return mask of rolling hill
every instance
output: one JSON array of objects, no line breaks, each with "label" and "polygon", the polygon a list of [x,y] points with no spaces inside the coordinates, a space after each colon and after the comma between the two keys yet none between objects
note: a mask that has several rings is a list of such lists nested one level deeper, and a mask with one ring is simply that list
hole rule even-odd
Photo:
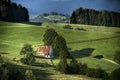
[{"label": "rolling hill", "polygon": [[[114,64],[113,57],[115,52],[120,49],[120,28],[114,27],[95,26],[89,25],[83,25],[63,23],[42,23],[42,25],[34,25],[23,23],[16,23],[4,22],[0,22],[0,53],[4,59],[5,62],[10,63],[9,67],[11,67],[14,69],[19,69],[26,70],[27,68],[27,66],[22,64],[19,62],[12,61],[15,56],[18,60],[22,57],[19,53],[24,44],[28,43],[32,45],[35,51],[37,49],[33,46],[39,45],[43,45],[43,40],[42,42],[43,37],[43,33],[44,35],[46,29],[50,28],[54,28],[58,34],[62,35],[66,40],[69,51],[73,57],[74,56],[78,61],[78,62],[87,63],[89,67],[93,68],[100,67],[110,73],[115,69],[119,67],[119,65],[115,63]],[[37,80],[44,79],[49,80],[47,79],[64,80],[101,80],[99,79],[94,79],[86,76],[80,75],[74,75],[62,74],[60,73],[53,67],[52,66],[49,59],[45,59],[37,58],[36,59],[37,66],[31,66],[31,68],[35,74],[37,78]],[[105,57],[102,59],[98,59],[93,57],[97,55],[102,55]],[[72,29],[64,29],[65,24],[66,25],[68,25],[72,26]],[[58,63],[59,59],[55,59],[53,60],[54,66]],[[78,30],[75,28],[82,28],[86,30]],[[86,54],[90,54],[88,55],[86,57]]]},{"label": "rolling hill", "polygon": [[32,19],[30,19],[30,22],[50,22],[54,23],[58,22],[65,23],[69,22],[69,20],[70,16],[62,14],[55,12],[49,12],[51,13],[46,13],[39,15],[36,17]]}]

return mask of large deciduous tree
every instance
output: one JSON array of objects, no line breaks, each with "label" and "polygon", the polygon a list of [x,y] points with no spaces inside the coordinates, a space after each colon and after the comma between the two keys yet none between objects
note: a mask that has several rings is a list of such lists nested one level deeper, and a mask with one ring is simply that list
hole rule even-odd
[{"label": "large deciduous tree", "polygon": [[61,50],[65,52],[64,53],[68,56],[69,56],[69,51],[68,53],[67,45],[65,39],[61,36],[56,36],[53,42],[53,46],[52,44],[54,52],[55,55],[59,55]]},{"label": "large deciduous tree", "polygon": [[43,39],[44,45],[52,45],[53,43],[53,41],[58,34],[57,33],[54,29],[51,28],[46,30],[44,36],[43,34]]}]

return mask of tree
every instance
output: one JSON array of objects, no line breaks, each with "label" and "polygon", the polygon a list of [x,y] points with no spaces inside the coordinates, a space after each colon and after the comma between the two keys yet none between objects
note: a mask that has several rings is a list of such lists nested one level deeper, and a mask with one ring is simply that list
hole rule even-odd
[{"label": "tree", "polygon": [[28,80],[36,80],[36,79],[32,71],[33,70],[26,70],[25,75],[25,79]]},{"label": "tree", "polygon": [[25,44],[23,48],[21,49],[20,53],[21,55],[25,55],[24,58],[21,58],[21,62],[28,65],[32,65],[35,61],[35,58],[33,54],[34,54],[34,52],[32,46],[29,44]]},{"label": "tree", "polygon": [[106,71],[100,68],[95,69],[93,68],[88,68],[86,74],[87,76],[97,78],[102,78],[106,80],[106,79],[110,80],[108,79],[109,77],[108,78],[108,73],[106,73]]},{"label": "tree", "polygon": [[43,34],[43,39],[44,45],[52,45],[53,43],[53,41],[58,34],[57,33],[54,29],[51,28],[46,30],[44,36]]},{"label": "tree", "polygon": [[76,24],[76,23],[81,24],[88,24],[95,25],[110,26],[116,26],[120,27],[120,20],[119,16],[120,18],[120,13],[118,12],[103,11],[98,11],[91,9],[86,9],[80,8],[78,9],[77,9],[74,11],[73,12],[70,19],[70,22]]},{"label": "tree", "polygon": [[0,9],[1,7],[0,12],[0,20],[5,21],[18,22],[30,21],[29,20],[29,16],[27,8],[24,7],[20,5],[18,5],[15,3],[11,2],[11,0],[0,0],[0,7],[1,5]]},{"label": "tree", "polygon": [[115,55],[114,56],[114,60],[118,63],[120,64],[120,51],[116,51]]},{"label": "tree", "polygon": [[78,63],[79,67],[79,73],[82,74],[86,74],[86,70],[87,72],[88,67],[86,63],[82,64],[83,63]]},{"label": "tree", "polygon": [[79,73],[79,66],[77,60],[73,58],[70,62],[69,68],[70,70],[69,69],[70,73],[75,74]]},{"label": "tree", "polygon": [[60,50],[60,57],[59,55],[60,60],[57,66],[57,69],[62,73],[67,73],[68,71],[68,66],[67,61],[66,52],[64,50]]},{"label": "tree", "polygon": [[55,55],[59,55],[61,50],[64,51],[67,56],[69,56],[69,54],[66,43],[65,39],[61,36],[57,35],[59,36],[56,36],[53,42],[53,46],[52,44],[54,52]]},{"label": "tree", "polygon": [[20,52],[20,55],[23,55],[28,53],[31,52],[33,53],[33,49],[31,45],[29,44],[24,44],[24,45]]}]

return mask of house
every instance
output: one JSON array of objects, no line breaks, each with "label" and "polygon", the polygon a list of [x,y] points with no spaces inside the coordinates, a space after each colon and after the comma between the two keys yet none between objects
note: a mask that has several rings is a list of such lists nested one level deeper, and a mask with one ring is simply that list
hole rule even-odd
[{"label": "house", "polygon": [[36,55],[37,53],[38,56],[42,56],[48,58],[53,58],[53,50],[52,46],[41,46],[37,47]]}]

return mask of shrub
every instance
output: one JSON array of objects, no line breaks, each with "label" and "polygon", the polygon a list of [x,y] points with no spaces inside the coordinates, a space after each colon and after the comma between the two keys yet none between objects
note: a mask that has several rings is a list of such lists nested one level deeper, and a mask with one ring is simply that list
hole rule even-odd
[{"label": "shrub", "polygon": [[28,53],[28,52],[32,52],[33,54],[33,50],[32,45],[28,44],[24,44],[24,45],[21,50],[20,53],[20,55],[24,55]]},{"label": "shrub", "polygon": [[36,80],[36,79],[32,71],[33,70],[26,70],[25,75],[25,79],[28,80]]},{"label": "shrub", "polygon": [[35,58],[33,54],[34,54],[33,48],[32,48],[30,44],[28,44],[24,45],[25,46],[21,49],[20,53],[21,55],[25,55],[24,58],[21,58],[21,62],[24,64],[31,65],[35,62]]},{"label": "shrub", "polygon": [[107,74],[103,69],[99,68],[96,69],[92,68],[88,68],[87,71],[86,75],[90,77],[99,78],[106,78]]},{"label": "shrub", "polygon": [[24,75],[25,74],[21,74],[23,73],[18,70],[19,69],[15,70],[17,69],[13,69],[9,67],[8,67],[6,63],[2,63],[1,65],[0,63],[0,80],[25,80]]},{"label": "shrub", "polygon": [[68,66],[67,62],[66,53],[64,50],[61,50],[60,53],[60,60],[57,66],[57,70],[61,72],[62,73],[68,73]]},{"label": "shrub", "polygon": [[21,62],[24,64],[28,64],[27,61],[27,59],[25,58],[21,58]]},{"label": "shrub", "polygon": [[18,70],[11,69],[10,71],[8,80],[25,80],[25,76],[24,76],[23,72],[17,69]]},{"label": "shrub", "polygon": [[110,80],[120,80],[120,68],[116,69],[110,74]]},{"label": "shrub", "polygon": [[118,63],[120,64],[120,51],[116,51],[115,55],[114,56],[114,60]]},{"label": "shrub", "polygon": [[81,28],[75,28],[75,30],[87,31],[85,30],[87,29]]},{"label": "shrub", "polygon": [[68,25],[66,25],[62,28],[67,29],[73,29],[72,26]]},{"label": "shrub", "polygon": [[86,74],[86,72],[88,68],[87,64],[83,63],[85,64],[79,63],[78,62],[79,68],[79,73],[82,74]]},{"label": "shrub", "polygon": [[69,73],[74,74],[78,74],[79,72],[79,66],[77,60],[74,59],[74,58],[70,61],[69,68]]}]

